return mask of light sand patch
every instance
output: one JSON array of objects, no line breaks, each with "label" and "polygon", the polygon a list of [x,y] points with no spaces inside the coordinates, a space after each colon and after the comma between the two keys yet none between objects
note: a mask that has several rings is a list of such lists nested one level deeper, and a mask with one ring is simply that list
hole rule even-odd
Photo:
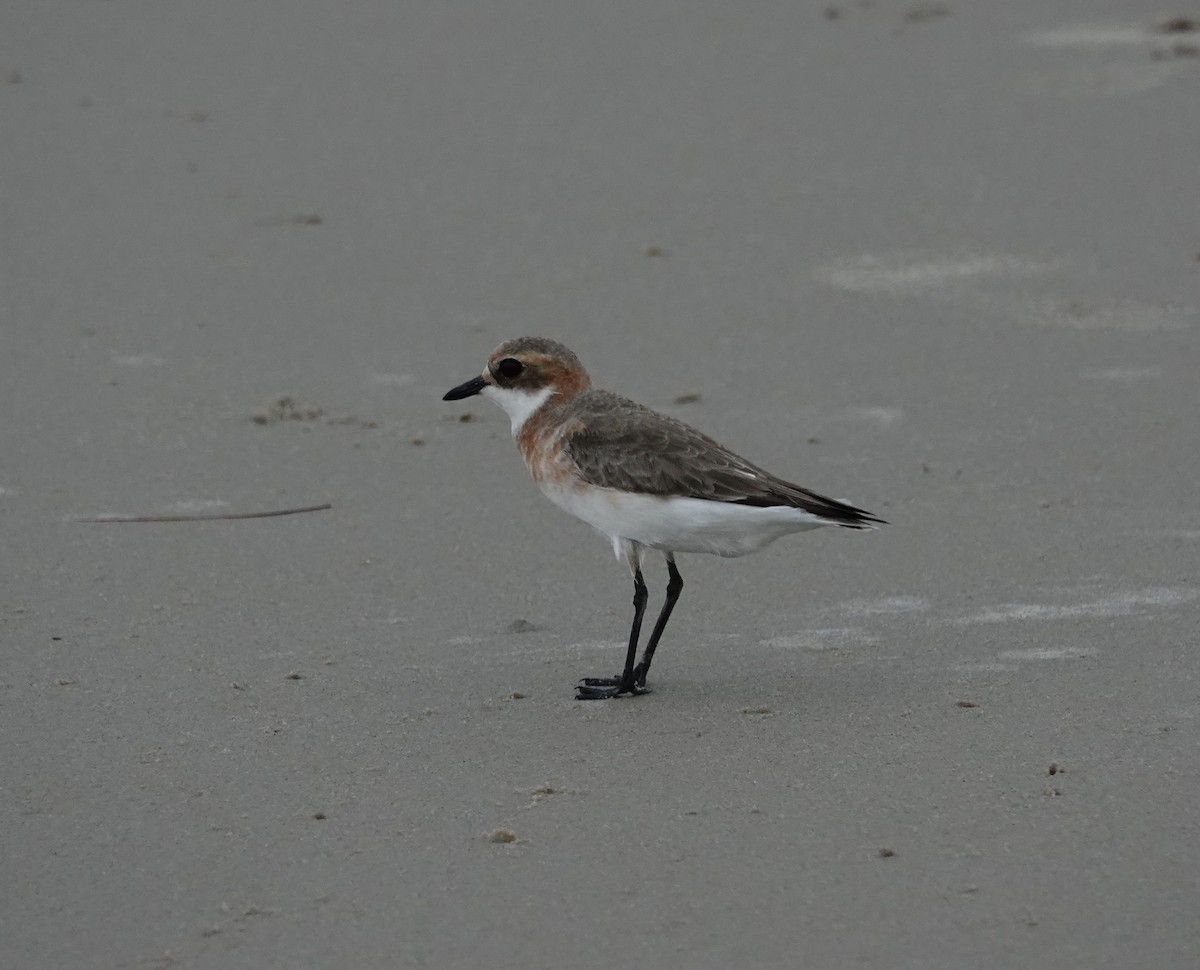
[{"label": "light sand patch", "polygon": [[1117,367],[1105,369],[1084,371],[1080,375],[1083,379],[1090,380],[1124,383],[1132,383],[1160,378],[1162,374],[1161,368],[1152,367]]},{"label": "light sand patch", "polygon": [[1032,46],[1052,49],[1087,48],[1091,49],[1148,45],[1152,39],[1145,27],[1125,24],[1079,24],[1029,32],[1023,36],[1024,42]]},{"label": "light sand patch", "polygon": [[484,638],[476,636],[464,635],[450,638],[446,641],[447,645],[456,646],[472,645],[484,642]]},{"label": "light sand patch", "polygon": [[780,635],[761,640],[759,645],[773,648],[791,650],[828,651],[879,644],[878,638],[859,628],[826,628],[801,631],[797,633]]},{"label": "light sand patch", "polygon": [[925,611],[930,606],[925,599],[913,596],[896,596],[873,599],[859,599],[847,601],[834,607],[834,611],[845,615],[856,616],[891,615]]},{"label": "light sand patch", "polygon": [[971,616],[954,621],[960,625],[1002,623],[1011,621],[1084,619],[1091,618],[1110,618],[1135,615],[1156,608],[1168,608],[1192,602],[1200,596],[1200,591],[1182,588],[1160,588],[1156,587],[1137,591],[1121,591],[1102,598],[1076,604],[1008,604],[983,610]]},{"label": "light sand patch", "polygon": [[1082,659],[1097,656],[1099,652],[1093,648],[1032,648],[1028,649],[1007,650],[999,652],[997,656],[1000,660],[1021,661],[1042,661],[1051,660]]},{"label": "light sand patch", "polygon": [[1043,96],[1047,93],[1066,98],[1093,98],[1099,96],[1124,96],[1141,94],[1161,87],[1186,67],[1181,59],[1151,58],[1164,38],[1144,26],[1124,24],[1077,24],[1027,33],[1022,38],[1027,45],[1055,51],[1079,51],[1101,54],[1103,58],[1086,63],[1057,63],[1042,70],[1030,72],[1018,84],[1030,94]]},{"label": "light sand patch", "polygon": [[1171,304],[1157,304],[1132,301],[1112,301],[1096,302],[1078,300],[1074,301],[1042,301],[1031,303],[1019,312],[1028,322],[1039,325],[1084,330],[1109,330],[1138,333],[1173,332],[1187,329],[1193,325],[1197,315],[1196,307]]},{"label": "light sand patch", "polygon": [[849,407],[843,412],[850,420],[873,424],[882,429],[888,428],[903,418],[903,411],[897,408],[877,406]]},{"label": "light sand patch", "polygon": [[813,275],[819,281],[853,292],[915,292],[926,289],[936,289],[976,281],[1042,272],[1047,267],[1029,260],[1002,254],[956,254],[940,255],[901,252],[889,254],[868,254],[840,259],[816,269]]},{"label": "light sand patch", "polygon": [[1012,671],[1017,669],[1014,665],[1002,663],[972,662],[963,662],[954,665],[954,670],[963,673],[990,673]]}]

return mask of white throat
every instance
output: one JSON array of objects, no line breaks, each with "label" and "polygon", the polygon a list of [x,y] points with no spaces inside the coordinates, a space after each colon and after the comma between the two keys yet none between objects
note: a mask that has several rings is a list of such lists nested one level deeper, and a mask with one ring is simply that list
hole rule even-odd
[{"label": "white throat", "polygon": [[511,419],[513,437],[517,436],[525,422],[546,402],[553,393],[553,389],[547,386],[535,391],[527,391],[510,388],[504,388],[489,384],[482,389],[481,393],[502,407]]}]

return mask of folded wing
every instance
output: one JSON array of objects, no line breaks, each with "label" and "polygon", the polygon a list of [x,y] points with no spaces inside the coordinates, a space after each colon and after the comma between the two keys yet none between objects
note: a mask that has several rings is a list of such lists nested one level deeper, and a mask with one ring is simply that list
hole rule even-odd
[{"label": "folded wing", "polygon": [[793,507],[829,520],[832,525],[862,529],[884,521],[865,511],[788,482],[747,461],[691,426],[609,392],[590,389],[572,400],[571,415],[577,430],[567,438],[566,447],[588,482],[600,487],[641,492],[665,497],[678,496],[761,507]]}]

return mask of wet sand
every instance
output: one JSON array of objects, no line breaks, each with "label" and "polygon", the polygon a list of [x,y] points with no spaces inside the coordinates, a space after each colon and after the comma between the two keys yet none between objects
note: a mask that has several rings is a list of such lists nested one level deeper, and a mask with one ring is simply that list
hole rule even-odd
[{"label": "wet sand", "polygon": [[[468,967],[1190,968],[1196,966],[1200,696],[1200,392],[1195,31],[1156,32],[1165,19],[1132,2],[729,4],[502,4],[112,3],[60,9],[21,3],[0,11],[0,266],[0,504],[5,528],[0,620],[3,805],[0,963],[17,968]],[[566,341],[600,383],[692,422],[775,472],[883,515],[892,524],[870,535],[823,530],[737,561],[681,556],[686,589],[656,660],[649,697],[576,703],[573,682],[620,667],[632,590],[604,540],[548,505],[528,480],[501,412],[481,401],[441,402],[501,340],[524,333]],[[227,514],[328,503],[332,509],[261,520],[82,524],[84,516]],[[656,564],[646,573],[655,611],[667,577]]]}]

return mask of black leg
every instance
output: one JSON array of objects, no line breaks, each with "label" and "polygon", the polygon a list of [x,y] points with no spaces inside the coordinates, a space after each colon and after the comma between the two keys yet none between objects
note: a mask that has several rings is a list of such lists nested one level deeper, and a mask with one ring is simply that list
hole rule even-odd
[{"label": "black leg", "polygon": [[634,665],[640,634],[640,629],[648,598],[648,591],[639,567],[634,573],[634,615],[623,673],[617,678],[585,678],[577,687],[576,699],[604,699],[624,694],[639,694],[647,692],[644,687],[640,687],[635,683]]},{"label": "black leg", "polygon": [[673,558],[668,558],[669,581],[666,590],[666,597],[661,611],[653,629],[640,662],[635,669],[634,673],[636,686],[645,686],[647,674],[660,639],[682,590],[684,584]]}]

